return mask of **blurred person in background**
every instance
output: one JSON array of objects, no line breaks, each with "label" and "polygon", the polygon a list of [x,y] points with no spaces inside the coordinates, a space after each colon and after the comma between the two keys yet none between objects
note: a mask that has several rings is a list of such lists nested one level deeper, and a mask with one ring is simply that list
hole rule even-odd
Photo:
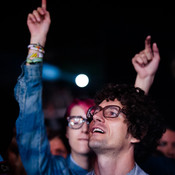
[{"label": "blurred person in background", "polygon": [[143,170],[152,175],[170,175],[175,174],[175,163],[174,152],[175,134],[174,126],[168,122],[166,121],[164,127],[165,125],[165,131],[160,139],[159,138],[157,149],[148,157],[143,161],[140,162],[140,166],[144,169]]},{"label": "blurred person in background", "polygon": [[68,143],[68,139],[66,137],[66,128],[67,126],[64,118],[60,118],[50,119],[46,118],[45,121],[46,129],[48,138],[50,145],[51,154],[56,155],[60,155],[65,158],[67,157],[67,156],[70,152],[70,148]]},{"label": "blurred person in background", "polygon": [[21,155],[20,157],[18,146],[16,140],[16,128],[14,128],[13,131],[13,137],[11,142],[8,148],[7,155],[7,159],[10,167],[10,171],[12,175],[27,175],[27,173],[26,173],[23,165],[21,159]]},{"label": "blurred person in background", "polygon": [[175,159],[175,128],[174,126],[170,126],[170,124],[167,124],[166,126],[166,130],[165,132],[159,141],[159,145],[157,146],[157,150],[159,151],[165,156],[169,158]]}]

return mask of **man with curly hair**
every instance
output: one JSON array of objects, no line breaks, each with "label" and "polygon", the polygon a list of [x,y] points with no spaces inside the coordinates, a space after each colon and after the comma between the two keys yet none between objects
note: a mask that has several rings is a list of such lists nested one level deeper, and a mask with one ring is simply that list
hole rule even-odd
[{"label": "man with curly hair", "polygon": [[159,114],[154,101],[139,88],[124,84],[109,84],[97,93],[95,100],[96,106],[91,107],[88,111],[87,116],[90,119],[92,119],[89,129],[89,145],[92,150],[96,153],[97,157],[97,165],[93,171],[88,174],[90,175],[107,175],[144,175],[146,174],[139,166],[136,162],[136,160],[140,159],[140,156],[145,156],[146,152],[154,149],[164,130],[162,117]]}]

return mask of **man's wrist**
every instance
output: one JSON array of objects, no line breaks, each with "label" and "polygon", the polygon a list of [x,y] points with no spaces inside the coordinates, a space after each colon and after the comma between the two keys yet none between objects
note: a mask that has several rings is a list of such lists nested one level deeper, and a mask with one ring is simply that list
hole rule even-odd
[{"label": "man's wrist", "polygon": [[144,89],[145,94],[149,94],[148,93],[153,83],[154,79],[155,76],[153,75],[145,77],[144,78],[139,76],[140,75],[137,75],[135,83],[135,87],[138,87],[142,89],[143,91]]}]

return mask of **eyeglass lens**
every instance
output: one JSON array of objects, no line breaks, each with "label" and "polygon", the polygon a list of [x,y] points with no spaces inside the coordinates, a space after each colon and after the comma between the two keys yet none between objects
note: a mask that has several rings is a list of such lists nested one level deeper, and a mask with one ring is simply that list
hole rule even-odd
[{"label": "eyeglass lens", "polygon": [[68,120],[70,128],[77,129],[81,128],[83,125],[83,123],[87,120],[85,119],[80,116],[72,116],[68,118]]},{"label": "eyeglass lens", "polygon": [[103,108],[99,106],[95,106],[89,109],[87,116],[90,118],[91,118],[96,114],[102,110],[103,110],[103,113],[104,117],[109,118],[113,118],[118,116],[120,112],[120,107],[118,106],[109,105],[111,106],[107,106]]}]

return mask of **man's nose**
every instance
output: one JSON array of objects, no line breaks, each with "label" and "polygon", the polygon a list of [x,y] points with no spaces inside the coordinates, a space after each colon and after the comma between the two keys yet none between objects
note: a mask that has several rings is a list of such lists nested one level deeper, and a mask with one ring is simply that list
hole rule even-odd
[{"label": "man's nose", "polygon": [[102,110],[98,112],[99,113],[94,114],[93,119],[93,121],[97,122],[96,121],[100,122],[104,122],[105,120],[105,119],[103,115],[103,111]]}]

